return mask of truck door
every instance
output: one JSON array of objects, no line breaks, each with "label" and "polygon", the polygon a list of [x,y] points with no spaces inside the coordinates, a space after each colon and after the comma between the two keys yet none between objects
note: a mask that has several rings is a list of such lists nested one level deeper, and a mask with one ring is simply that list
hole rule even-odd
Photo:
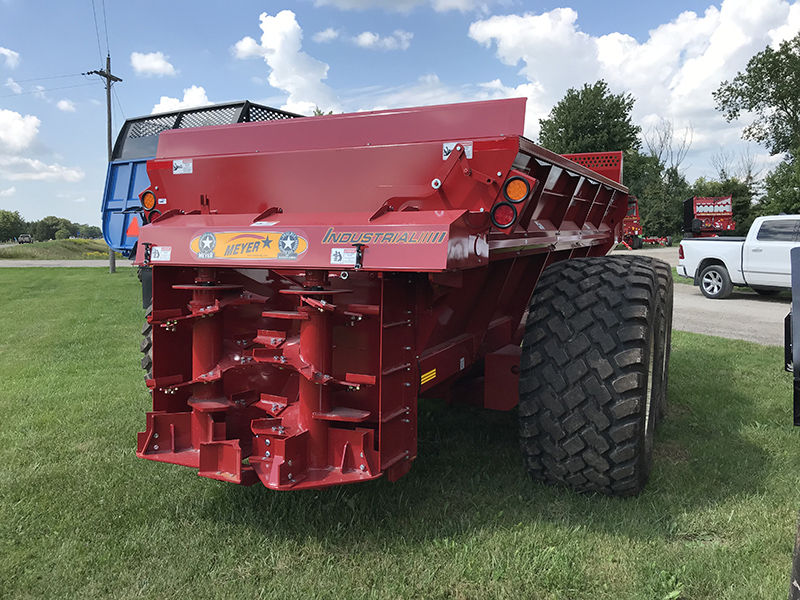
[{"label": "truck door", "polygon": [[791,288],[790,249],[800,245],[800,219],[788,219],[769,220],[763,221],[755,236],[748,236],[748,240],[744,245],[743,268],[745,272],[745,278],[748,284],[758,286],[773,286],[787,288]]}]

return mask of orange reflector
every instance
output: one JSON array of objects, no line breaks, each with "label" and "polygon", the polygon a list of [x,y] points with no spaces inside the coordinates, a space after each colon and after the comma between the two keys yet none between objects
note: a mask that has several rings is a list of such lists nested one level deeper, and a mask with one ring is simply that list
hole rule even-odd
[{"label": "orange reflector", "polygon": [[500,229],[505,229],[512,226],[516,220],[517,216],[516,208],[511,204],[505,202],[501,202],[494,206],[491,212],[491,219],[493,224]]},{"label": "orange reflector", "polygon": [[139,218],[134,217],[130,223],[126,231],[126,236],[131,237],[138,237],[139,233]]},{"label": "orange reflector", "polygon": [[504,190],[504,194],[507,200],[516,203],[520,202],[526,199],[530,191],[530,184],[524,179],[520,177],[511,177],[506,183]]},{"label": "orange reflector", "polygon": [[154,209],[156,204],[156,199],[154,194],[150,191],[145,191],[141,197],[141,202],[144,209],[149,211]]}]

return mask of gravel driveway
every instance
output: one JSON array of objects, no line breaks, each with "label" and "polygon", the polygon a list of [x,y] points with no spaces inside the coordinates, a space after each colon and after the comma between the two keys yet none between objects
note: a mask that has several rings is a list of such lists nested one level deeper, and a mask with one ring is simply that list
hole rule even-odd
[{"label": "gravel driveway", "polygon": [[[674,305],[673,328],[676,330],[750,341],[765,345],[784,346],[783,322],[791,307],[791,299],[782,294],[778,297],[763,297],[752,291],[734,291],[730,298],[719,300],[711,300],[702,295],[698,287],[681,283],[676,280],[674,288]],[[641,254],[661,259],[676,267],[678,263],[678,247],[659,247],[634,251],[615,251],[614,254]]]}]

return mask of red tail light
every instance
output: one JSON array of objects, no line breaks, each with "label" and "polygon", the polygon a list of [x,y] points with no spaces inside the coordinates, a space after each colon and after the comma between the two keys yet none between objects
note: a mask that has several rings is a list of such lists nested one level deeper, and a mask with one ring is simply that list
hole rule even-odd
[{"label": "red tail light", "polygon": [[491,220],[494,226],[500,229],[507,229],[514,225],[518,216],[516,208],[511,204],[507,202],[500,202],[493,207],[491,211]]},{"label": "red tail light", "polygon": [[678,255],[679,259],[684,259],[684,253],[682,245],[683,244],[679,245]]}]

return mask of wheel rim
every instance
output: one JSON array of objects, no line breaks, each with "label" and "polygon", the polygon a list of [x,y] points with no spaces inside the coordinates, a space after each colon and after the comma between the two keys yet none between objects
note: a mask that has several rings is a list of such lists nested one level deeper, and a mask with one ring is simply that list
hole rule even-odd
[{"label": "wheel rim", "polygon": [[719,273],[715,271],[710,271],[704,275],[703,280],[703,285],[705,290],[710,294],[714,295],[720,292],[722,285],[722,279]]}]

